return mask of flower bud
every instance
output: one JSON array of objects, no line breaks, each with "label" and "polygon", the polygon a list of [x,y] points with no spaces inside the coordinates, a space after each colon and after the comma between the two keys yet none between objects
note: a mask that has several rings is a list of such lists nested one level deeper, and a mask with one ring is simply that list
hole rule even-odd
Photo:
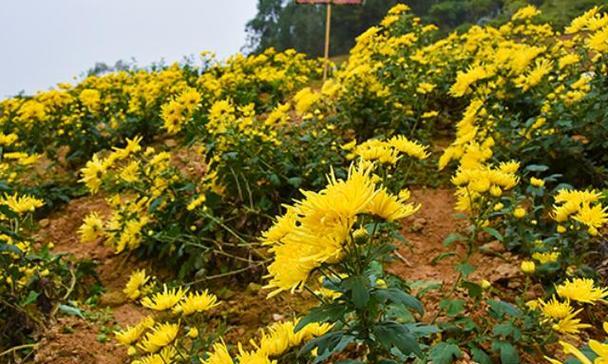
[{"label": "flower bud", "polygon": [[531,274],[535,272],[535,263],[532,261],[523,261],[521,264],[521,270],[526,274]]}]

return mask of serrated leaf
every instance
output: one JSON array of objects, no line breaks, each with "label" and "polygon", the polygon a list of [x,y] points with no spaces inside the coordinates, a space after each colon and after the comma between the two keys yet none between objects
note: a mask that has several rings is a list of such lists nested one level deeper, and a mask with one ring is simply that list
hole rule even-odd
[{"label": "serrated leaf", "polygon": [[514,329],[513,325],[509,322],[505,322],[495,326],[493,329],[493,333],[498,336],[502,336],[506,337],[512,334]]},{"label": "serrated leaf", "polygon": [[445,311],[448,316],[455,316],[459,314],[464,311],[465,303],[467,303],[463,300],[459,299],[444,299],[439,302],[439,307]]},{"label": "serrated leaf", "polygon": [[500,354],[501,364],[519,364],[520,362],[519,356],[517,351],[514,346],[509,343],[502,343],[500,347]]},{"label": "serrated leaf", "polygon": [[497,300],[489,300],[488,303],[490,306],[492,311],[500,317],[507,315],[515,317],[520,317],[522,314],[521,310],[509,303],[503,301]]},{"label": "serrated leaf", "polygon": [[340,318],[347,312],[347,308],[343,305],[334,303],[335,304],[331,304],[325,305],[311,309],[307,315],[300,319],[294,330],[296,333],[309,324],[315,322],[335,322]]},{"label": "serrated leaf", "polygon": [[462,286],[463,287],[467,290],[470,297],[477,298],[481,297],[483,289],[480,285],[474,282],[468,281],[463,281]]},{"label": "serrated leaf", "polygon": [[403,325],[393,322],[384,322],[377,325],[375,325],[372,331],[380,343],[389,351],[394,345],[402,354],[407,355],[413,353],[421,358],[423,354],[418,344],[414,335]]},{"label": "serrated leaf", "polygon": [[459,272],[465,277],[469,276],[472,273],[476,270],[476,267],[470,264],[465,262],[466,263],[459,263],[456,267],[455,269]]},{"label": "serrated leaf", "polygon": [[355,276],[351,277],[344,281],[344,286],[351,291],[351,298],[354,305],[358,308],[362,308],[366,306],[369,301],[370,294],[369,293],[369,283],[368,279],[362,276]]},{"label": "serrated leaf", "polygon": [[432,347],[430,351],[430,357],[433,364],[448,364],[452,363],[456,359],[462,357],[462,352],[457,345],[443,342],[440,342]]},{"label": "serrated leaf", "polygon": [[483,227],[482,230],[489,234],[499,241],[503,241],[504,239],[504,238],[496,229],[489,227]]},{"label": "serrated leaf", "polygon": [[443,240],[443,244],[446,248],[447,247],[458,241],[466,240],[465,239],[461,234],[455,233],[451,233]]},{"label": "serrated leaf", "polygon": [[490,357],[486,352],[481,349],[477,347],[472,347],[471,350],[472,357],[474,361],[480,364],[492,364],[492,361]]},{"label": "serrated leaf", "polygon": [[433,334],[436,334],[440,332],[439,328],[437,326],[431,325],[423,325],[416,323],[408,323],[403,325],[411,332],[415,335],[419,337],[427,337]]},{"label": "serrated leaf", "polygon": [[423,316],[424,312],[424,307],[420,301],[416,298],[408,294],[403,291],[396,288],[390,288],[386,289],[377,289],[372,293],[382,301],[390,301],[394,303],[401,304],[411,309],[413,309]]}]

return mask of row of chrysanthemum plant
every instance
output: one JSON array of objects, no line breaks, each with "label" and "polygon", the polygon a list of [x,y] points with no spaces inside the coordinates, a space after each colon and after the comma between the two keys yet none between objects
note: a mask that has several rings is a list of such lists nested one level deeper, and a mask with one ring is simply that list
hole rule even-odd
[{"label": "row of chrysanthemum plant", "polygon": [[338,178],[332,171],[327,186],[318,192],[304,191],[302,199],[287,207],[286,211],[264,235],[262,240],[273,256],[268,272],[269,297],[285,292],[306,291],[318,299],[319,304],[303,317],[291,322],[276,324],[263,331],[259,342],[254,340],[251,351],[238,344],[238,355],[232,357],[228,348],[236,344],[219,341],[214,344],[199,345],[199,338],[210,339],[210,333],[203,333],[197,321],[189,319],[191,314],[207,310],[217,305],[215,297],[207,292],[187,293],[181,288],[159,290],[150,285],[144,272],[133,273],[124,293],[132,299],[141,299],[141,304],[153,310],[171,313],[156,324],[149,318],[117,334],[117,340],[130,347],[129,352],[134,355],[145,354],[138,362],[145,363],[158,357],[169,362],[189,362],[193,357],[205,363],[271,363],[299,346],[295,361],[309,359],[315,362],[324,362],[338,355],[374,363],[425,356],[418,342],[437,331],[433,326],[419,325],[415,317],[424,313],[422,303],[408,293],[409,289],[405,281],[383,270],[395,249],[394,243],[402,239],[399,221],[414,214],[420,206],[407,202],[410,193],[406,190],[391,191],[386,188],[386,165],[362,160],[350,167],[345,178]]}]

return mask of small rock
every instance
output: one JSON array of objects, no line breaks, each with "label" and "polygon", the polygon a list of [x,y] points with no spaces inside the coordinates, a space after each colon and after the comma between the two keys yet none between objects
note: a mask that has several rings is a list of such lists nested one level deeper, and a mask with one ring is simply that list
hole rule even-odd
[{"label": "small rock", "polygon": [[494,240],[485,244],[480,247],[480,251],[483,252],[489,252],[500,253],[505,252],[505,248],[502,243],[501,244],[498,240]]},{"label": "small rock", "polygon": [[45,228],[50,224],[50,223],[49,219],[42,219],[38,222],[40,226],[40,227]]},{"label": "small rock", "polygon": [[510,280],[507,285],[508,287],[513,289],[521,287],[521,283],[519,281],[515,280]]},{"label": "small rock", "polygon": [[418,232],[422,231],[427,223],[426,219],[422,218],[416,218],[413,222],[411,226],[411,230],[414,232]]},{"label": "small rock", "polygon": [[175,147],[177,144],[176,140],[172,139],[169,139],[165,140],[164,144],[168,147]]},{"label": "small rock", "polygon": [[224,300],[228,300],[229,299],[235,295],[235,292],[231,290],[226,288],[227,289],[223,290],[216,295]]},{"label": "small rock", "polygon": [[100,300],[100,305],[103,306],[115,307],[124,304],[127,300],[125,295],[121,292],[117,291],[110,291],[112,292],[107,292],[101,295]]},{"label": "small rock", "polygon": [[285,315],[278,314],[274,313],[276,314],[272,314],[272,317],[273,321],[277,322],[279,321],[283,321],[285,317],[283,316]]},{"label": "small rock", "polygon": [[262,286],[254,282],[251,282],[247,287],[247,292],[254,293],[255,293],[259,292],[262,288]]}]

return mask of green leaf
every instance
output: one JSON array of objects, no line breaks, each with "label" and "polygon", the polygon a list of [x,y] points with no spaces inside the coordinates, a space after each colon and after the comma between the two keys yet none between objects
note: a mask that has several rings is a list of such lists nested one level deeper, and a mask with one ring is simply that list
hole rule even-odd
[{"label": "green leaf", "polygon": [[497,317],[501,317],[507,315],[515,317],[519,317],[522,315],[522,311],[516,307],[509,303],[503,301],[497,300],[489,300],[488,303],[492,311]]},{"label": "green leaf", "polygon": [[337,332],[340,334],[337,343],[335,339],[328,341],[328,345],[322,345],[323,343],[319,344],[317,354],[313,363],[322,363],[326,361],[331,356],[342,351],[350,344],[355,340],[355,337],[350,335],[344,335],[343,332]]},{"label": "green leaf", "polygon": [[514,346],[509,343],[502,343],[500,346],[500,355],[501,363],[504,364],[519,364],[520,362],[519,356],[517,351]]},{"label": "green leaf", "polygon": [[406,327],[395,322],[387,321],[374,326],[372,331],[377,340],[388,350],[389,350],[394,346],[405,355],[413,353],[419,357],[424,356],[417,342],[415,337]]},{"label": "green leaf", "polygon": [[307,315],[300,320],[294,329],[294,332],[298,332],[303,328],[310,323],[317,322],[321,323],[324,322],[334,322],[341,318],[347,311],[347,307],[341,304],[333,303],[311,309]]},{"label": "green leaf", "polygon": [[489,227],[484,227],[481,229],[495,238],[499,241],[503,241],[504,239],[504,238],[496,229]]},{"label": "green leaf", "polygon": [[268,177],[268,178],[272,185],[276,187],[281,185],[281,183],[280,179],[278,175],[274,173],[271,173]]},{"label": "green leaf", "polygon": [[549,262],[547,263],[538,265],[536,268],[536,273],[541,274],[548,274],[556,272],[560,270],[561,266],[559,262]]},{"label": "green leaf", "polygon": [[464,311],[465,305],[465,301],[461,299],[454,299],[452,300],[448,299],[444,299],[439,302],[439,307],[445,311],[448,316],[452,316],[452,317],[457,315]]},{"label": "green leaf", "polygon": [[287,182],[292,186],[295,188],[299,188],[301,185],[303,181],[304,180],[300,177],[290,177]]},{"label": "green leaf", "polygon": [[549,169],[549,167],[545,165],[533,164],[532,164],[525,167],[525,170],[532,172],[543,172]]},{"label": "green leaf", "polygon": [[351,291],[351,296],[353,304],[358,308],[362,308],[366,306],[369,301],[370,294],[369,293],[369,281],[366,277],[360,276],[349,277],[344,283],[344,286]]},{"label": "green leaf", "polygon": [[409,308],[414,310],[421,315],[425,314],[424,313],[424,307],[420,301],[416,298],[410,295],[399,289],[395,288],[389,288],[387,289],[377,289],[373,291],[374,296],[378,297],[381,301],[385,302],[387,300],[397,304],[402,304]]},{"label": "green leaf", "polygon": [[456,266],[456,270],[462,274],[465,277],[469,276],[472,272],[473,273],[476,269],[477,268],[470,264],[465,262],[466,263],[461,263]]},{"label": "green leaf", "polygon": [[439,328],[437,326],[431,325],[422,325],[418,323],[408,323],[403,325],[411,332],[418,337],[427,337],[440,332]]},{"label": "green leaf", "polygon": [[19,215],[11,209],[7,206],[9,205],[1,204],[0,207],[0,213],[10,219],[15,219],[19,217]]},{"label": "green leaf", "polygon": [[6,251],[19,255],[23,254],[22,253],[22,251],[17,247],[11,244],[0,243],[0,252]]},{"label": "green leaf", "polygon": [[492,364],[492,361],[490,357],[486,352],[479,348],[475,346],[476,347],[472,347],[470,351],[471,351],[472,357],[474,361],[480,364]]},{"label": "green leaf", "polygon": [[462,357],[462,352],[457,345],[441,342],[432,347],[430,351],[430,357],[433,364],[448,364],[452,363],[456,359]]},{"label": "green leaf", "polygon": [[505,322],[495,326],[493,329],[493,333],[498,336],[501,336],[506,337],[512,334],[515,328],[514,327],[510,322]]},{"label": "green leaf", "polygon": [[39,295],[40,294],[34,291],[30,291],[27,297],[24,298],[20,304],[22,306],[26,306],[35,302],[37,299]]},{"label": "green leaf", "polygon": [[463,281],[462,286],[466,289],[467,289],[469,297],[478,298],[482,296],[482,291],[483,291],[482,287],[478,284],[474,282],[468,281]]},{"label": "green leaf", "polygon": [[443,241],[443,245],[447,247],[458,241],[462,241],[466,239],[460,234],[456,233],[450,233]]},{"label": "green leaf", "polygon": [[71,306],[64,304],[60,304],[58,307],[60,311],[67,315],[76,316],[84,319],[84,316],[82,312],[79,308]]}]

